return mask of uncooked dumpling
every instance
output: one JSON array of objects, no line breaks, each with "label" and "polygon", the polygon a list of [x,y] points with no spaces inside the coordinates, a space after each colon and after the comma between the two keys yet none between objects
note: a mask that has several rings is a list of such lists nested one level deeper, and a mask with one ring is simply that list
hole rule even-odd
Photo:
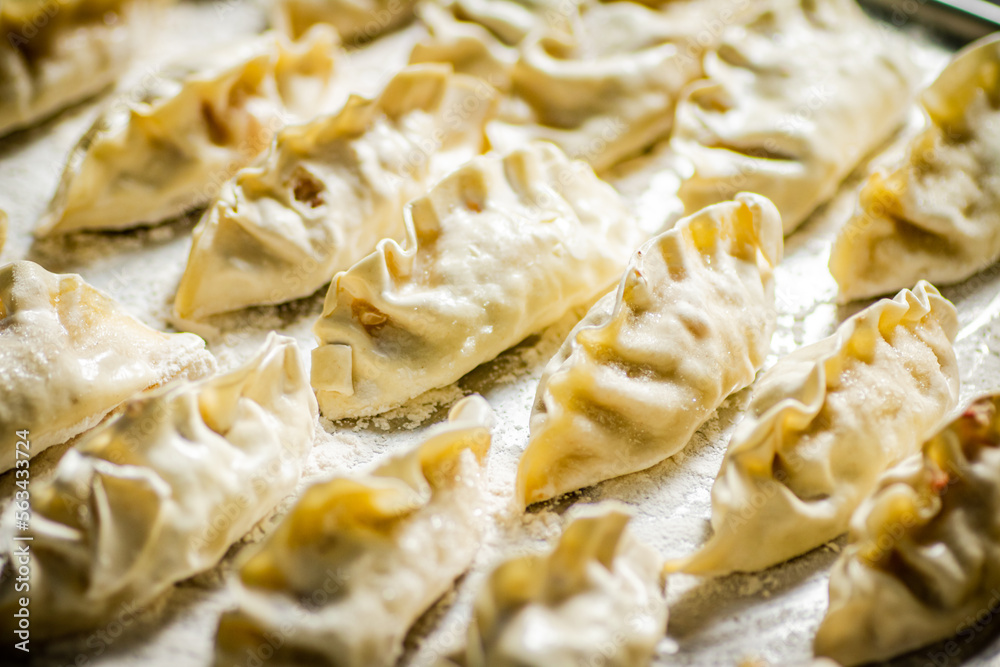
[{"label": "uncooked dumpling", "polygon": [[520,58],[511,71],[512,94],[525,109],[491,125],[488,131],[492,144],[506,151],[531,139],[545,139],[557,144],[571,157],[585,160],[597,170],[605,169],[646,149],[669,132],[673,122],[673,109],[684,86],[701,75],[701,48],[687,36],[699,23],[673,20],[666,15],[631,2],[585,3],[572,11],[579,12],[566,29],[540,30],[530,34],[520,48]]},{"label": "uncooked dumpling", "polygon": [[903,41],[876,26],[852,0],[768,0],[747,24],[733,24],[724,31],[721,44],[705,56],[705,80],[691,84],[678,106],[671,146],[690,163],[691,172],[683,182],[679,193],[689,212],[731,197],[738,191],[753,191],[772,199],[781,214],[786,234],[798,227],[815,208],[829,199],[845,177],[903,123],[919,75]]},{"label": "uncooked dumpling", "polygon": [[704,547],[690,557],[671,563],[669,568],[702,575],[765,569],[818,547],[846,532],[851,514],[875,486],[881,473],[913,453],[958,401],[959,373],[953,343],[958,327],[955,307],[927,282],[919,282],[913,290],[902,290],[894,299],[883,299],[844,322],[833,336],[799,349],[781,360],[761,377],[743,421],[736,428],[712,492],[712,536]]},{"label": "uncooked dumpling", "polygon": [[781,220],[773,205],[758,195],[740,194],[736,201],[715,205],[677,223],[673,229],[649,241],[634,254],[617,290],[604,296],[572,332],[546,368],[537,391],[531,421],[531,436],[518,468],[518,498],[527,505],[650,466],[678,452],[730,393],[750,385],[768,353],[776,319],[773,272],[783,253]]},{"label": "uncooked dumpling", "polygon": [[816,653],[849,665],[883,661],[955,635],[959,645],[968,643],[993,613],[1000,577],[1000,396],[993,394],[974,401],[963,414],[926,442],[921,452],[885,474],[877,489],[852,516],[849,543],[830,576],[830,604],[815,640]]},{"label": "uncooked dumpling", "polygon": [[338,53],[335,36],[328,27],[318,27],[295,44],[276,34],[265,35],[212,54],[200,54],[166,68],[148,88],[128,92],[97,120],[70,155],[57,190],[36,234],[41,235],[60,234],[84,230],[117,230],[164,221],[210,201],[237,170],[251,163],[269,146],[276,131],[287,124],[308,119],[335,108],[340,90],[333,82]]},{"label": "uncooked dumpling", "polygon": [[403,456],[394,457],[367,476],[337,478],[311,486],[267,541],[241,565],[235,592],[238,608],[222,615],[216,643],[216,665],[231,665],[275,635],[282,637],[269,660],[277,664],[319,664],[343,667],[392,667],[403,650],[403,640],[412,623],[441,597],[470,565],[477,550],[486,516],[485,459],[491,444],[492,411],[485,399],[472,395],[453,406],[447,423],[432,427],[423,443]]},{"label": "uncooked dumpling", "polygon": [[0,136],[41,121],[64,108],[89,97],[110,86],[127,68],[146,37],[153,13],[166,0],[62,0],[47,2],[35,0],[4,0],[0,8],[0,109]]},{"label": "uncooked dumpling", "polygon": [[636,539],[627,527],[631,515],[626,506],[609,502],[577,509],[553,552],[543,555],[529,555],[504,562],[489,575],[474,603],[465,667],[575,667],[594,664],[618,667],[639,667],[651,663],[656,646],[665,634],[668,614],[660,554]]},{"label": "uncooked dumpling", "polygon": [[377,250],[347,271],[337,275],[327,295],[323,314],[314,329],[320,345],[313,353],[312,381],[324,414],[331,419],[376,414],[392,408],[428,390],[448,384],[607,290],[622,270],[640,237],[621,197],[584,163],[570,161],[552,144],[533,143],[505,156],[479,156],[436,184],[428,194],[407,206],[404,243],[383,239]]},{"label": "uncooked dumpling", "polygon": [[411,199],[424,193],[433,181],[484,151],[485,123],[492,115],[496,93],[487,85],[469,76],[453,74],[445,64],[408,67],[392,79],[378,98],[370,100],[354,96],[339,113],[280,131],[265,163],[242,170],[225,187],[194,232],[193,245],[174,305],[179,318],[196,318],[255,305],[279,303],[308,296],[329,282],[336,272],[344,270],[373,251],[380,239],[404,237],[403,207]]},{"label": "uncooked dumpling", "polygon": [[858,299],[894,291],[920,278],[943,284],[961,281],[1000,259],[1000,176],[996,173],[1000,158],[1000,37],[994,36],[971,46],[958,55],[922,95],[927,127],[910,142],[906,156],[895,168],[873,174],[863,188],[857,213],[840,231],[831,252],[830,271],[840,285],[840,300]]},{"label": "uncooked dumpling", "polygon": [[[227,550],[294,489],[313,441],[317,408],[294,340],[273,335],[253,360],[231,372],[194,383],[180,383],[129,402],[123,415],[87,435],[60,460],[51,481],[32,483],[30,502],[30,590],[31,638],[52,636],[95,627],[127,609],[141,608],[169,589],[171,585],[214,566]],[[0,612],[8,635],[19,596],[9,570],[0,584]],[[9,569],[16,531],[8,513],[0,539]]]},{"label": "uncooked dumpling", "polygon": [[29,261],[18,261],[0,268],[0,472],[11,469],[18,459],[16,431],[30,431],[30,452],[33,456],[96,425],[106,415],[135,394],[177,378],[196,378],[213,371],[216,363],[200,338],[191,334],[166,334],[153,330],[122,310],[110,297],[87,284],[77,275],[56,275]]}]

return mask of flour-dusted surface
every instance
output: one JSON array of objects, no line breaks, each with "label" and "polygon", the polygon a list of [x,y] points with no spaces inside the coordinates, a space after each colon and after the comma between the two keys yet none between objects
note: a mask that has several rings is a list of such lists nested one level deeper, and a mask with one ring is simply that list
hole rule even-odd
[{"label": "flour-dusted surface", "polygon": [[[523,517],[512,508],[513,484],[518,456],[527,442],[530,407],[542,367],[584,311],[580,310],[451,385],[431,392],[388,414],[336,424],[324,420],[301,486],[326,476],[367,469],[384,457],[416,443],[426,427],[445,418],[448,407],[465,394],[479,391],[493,404],[498,420],[488,467],[493,520],[472,571],[418,623],[409,637],[404,665],[426,665],[463,644],[472,596],[487,571],[503,557],[549,547],[561,530],[561,513],[573,503],[615,497],[635,507],[634,532],[668,558],[688,554],[707,537],[711,487],[731,432],[753,388],[732,395],[680,454],[646,471],[602,483],[576,495],[536,507]],[[197,213],[153,229],[117,234],[82,234],[66,239],[33,243],[30,232],[53,191],[65,156],[99,109],[99,103],[79,106],[38,127],[0,141],[0,207],[11,215],[10,237],[0,259],[33,258],[51,271],[77,272],[121,301],[127,310],[151,326],[164,330],[187,329],[203,335],[225,369],[250,356],[273,328],[293,337],[307,350],[316,345],[309,330],[322,308],[322,294],[286,305],[217,317],[200,324],[170,322],[170,304],[183,269]],[[804,664],[811,660],[811,639],[825,610],[827,574],[841,543],[834,543],[763,573],[704,580],[679,574],[669,579],[670,623],[657,660],[657,665]],[[211,664],[217,616],[232,603],[225,583],[244,548],[270,530],[293,500],[289,498],[215,569],[183,583],[150,610],[128,613],[91,634],[33,647],[34,662],[43,665],[147,665],[153,667]],[[835,229],[851,215],[864,167],[841,188],[839,195],[786,241],[786,258],[777,271],[778,325],[767,366],[789,351],[830,334],[838,323],[865,304],[838,307],[834,302],[836,287],[825,266]],[[941,289],[958,306],[962,326],[957,344],[963,380],[962,404],[981,392],[1000,388],[1000,267],[994,267],[962,284]],[[157,75],[157,59],[262,29],[266,21],[257,3],[235,0],[180,3],[163,26],[152,56],[134,68],[131,81]],[[680,206],[672,194],[677,186],[668,152],[660,150],[618,168],[609,177],[630,200],[650,233],[676,216]],[[418,30],[410,28],[378,41],[375,49],[353,55],[348,74],[360,93],[373,93],[399,68]],[[986,630],[976,633],[955,658],[948,658],[943,647],[931,647],[894,663],[898,665],[998,664],[1000,643]],[[63,446],[45,452],[32,464],[33,480],[41,480],[67,448]],[[940,50],[921,49],[929,78],[944,61]],[[13,475],[0,476],[0,496],[11,497]],[[885,160],[900,149],[898,144],[874,161]],[[257,655],[242,664],[257,665]]]}]

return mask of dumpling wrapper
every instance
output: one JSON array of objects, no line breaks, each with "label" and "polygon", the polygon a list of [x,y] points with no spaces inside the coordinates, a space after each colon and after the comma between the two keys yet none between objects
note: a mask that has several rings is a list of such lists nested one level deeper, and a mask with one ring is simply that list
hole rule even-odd
[{"label": "dumpling wrapper", "polygon": [[275,635],[283,638],[270,659],[278,664],[324,664],[342,667],[392,667],[401,653],[408,628],[468,569],[477,551],[486,514],[485,460],[490,447],[493,413],[485,399],[473,395],[457,403],[450,412],[448,422],[432,428],[420,446],[381,465],[370,476],[340,477],[311,486],[275,531],[241,566],[234,592],[238,608],[222,615],[216,641],[216,665],[230,665]]},{"label": "dumpling wrapper", "polygon": [[166,334],[155,331],[124,311],[111,297],[87,284],[78,274],[54,275],[31,261],[19,261],[0,267],[0,473],[14,467],[16,459],[17,431],[30,431],[30,454],[34,456],[51,446],[60,444],[92,427],[123,402],[138,393],[178,378],[193,379],[215,371],[215,359],[205,348],[205,341],[192,334]]},{"label": "dumpling wrapper", "polygon": [[911,141],[903,161],[892,170],[873,173],[861,191],[858,212],[841,229],[831,250],[830,270],[840,287],[839,297],[843,302],[892,292],[920,278],[944,285],[964,280],[1000,259],[1000,177],[996,172],[1000,157],[1000,37],[993,36],[965,48],[921,96],[927,127]]},{"label": "dumpling wrapper", "polygon": [[485,150],[485,123],[493,114],[497,92],[472,77],[453,74],[446,65],[411,66],[395,76],[375,100],[352,97],[339,113],[280,131],[264,164],[243,169],[223,189],[194,232],[193,245],[175,302],[175,313],[182,318],[197,318],[256,305],[280,303],[314,294],[336,274],[368,255],[382,238],[403,238],[403,208],[408,201],[424,193],[432,182]]},{"label": "dumpling wrapper", "polygon": [[[32,639],[93,628],[122,610],[145,606],[180,581],[213,567],[227,550],[294,489],[313,441],[317,410],[295,341],[272,334],[258,356],[234,371],[194,383],[180,383],[130,402],[121,416],[87,435],[59,461],[52,481],[32,483],[30,510],[30,582]],[[5,630],[11,625],[19,594],[9,573],[0,586],[0,604]],[[0,538],[9,568],[16,532],[8,512]]]},{"label": "dumpling wrapper", "polygon": [[297,39],[316,24],[330,24],[336,29],[344,43],[357,46],[412,20],[416,0],[274,0],[275,24],[282,30]]},{"label": "dumpling wrapper", "polygon": [[953,342],[958,328],[956,309],[931,284],[922,281],[912,290],[902,290],[895,298],[881,300],[845,321],[834,335],[800,349],[783,358],[760,378],[743,421],[736,428],[712,491],[712,538],[694,555],[668,563],[669,570],[712,575],[761,570],[807,552],[845,533],[852,513],[875,486],[881,473],[916,451],[958,401],[959,373]]},{"label": "dumpling wrapper", "polygon": [[974,401],[964,413],[923,444],[923,451],[885,474],[877,489],[852,516],[850,540],[830,575],[830,605],[815,637],[815,652],[849,666],[882,661],[957,634],[957,644],[969,643],[994,604],[1000,584],[1000,425],[998,419],[1000,396],[993,394]]},{"label": "dumpling wrapper", "polygon": [[643,245],[633,257],[617,288],[595,304],[548,364],[539,383],[531,418],[531,437],[518,467],[517,498],[527,506],[613,477],[644,469],[678,452],[730,394],[751,384],[768,353],[776,320],[773,273],[783,251],[781,219],[772,204],[759,195],[741,194],[735,200],[704,209]]},{"label": "dumpling wrapper", "polygon": [[59,0],[55,2],[39,2],[35,0],[4,0],[0,9],[0,101],[0,136],[32,125],[71,105],[94,95],[108,87],[126,70],[146,37],[157,9],[166,0]]},{"label": "dumpling wrapper", "polygon": [[117,230],[158,223],[211,201],[235,172],[253,162],[270,144],[275,133],[285,125],[310,119],[339,105],[341,90],[333,81],[339,55],[336,37],[328,27],[318,27],[295,44],[272,32],[218,52],[189,57],[164,69],[147,88],[140,87],[125,94],[98,118],[70,155],[55,194],[36,231],[38,237],[87,230]]},{"label": "dumpling wrapper", "polygon": [[682,181],[680,196],[688,212],[730,198],[739,191],[754,191],[769,198],[779,208],[786,234],[797,228],[813,210],[833,196],[838,187],[863,158],[881,145],[904,121],[919,74],[908,56],[907,44],[875,25],[852,0],[774,0],[767,2],[752,21],[727,27],[720,45],[705,56],[705,80],[692,84],[678,104],[671,146],[694,170]]},{"label": "dumpling wrapper", "polygon": [[684,86],[702,74],[700,51],[688,53],[693,43],[688,34],[699,24],[679,20],[631,2],[583,3],[566,29],[541,30],[530,34],[519,47],[520,56],[510,73],[513,94],[525,108],[523,112],[490,124],[488,131],[491,143],[499,150],[510,150],[532,139],[544,139],[559,145],[571,158],[586,160],[598,172],[642,151],[669,134],[673,121],[673,110]]},{"label": "dumpling wrapper", "polygon": [[376,414],[392,408],[428,390],[448,384],[604,292],[619,274],[641,236],[621,197],[581,162],[571,162],[552,144],[534,143],[505,156],[480,156],[438,182],[427,195],[412,202],[405,211],[405,238],[402,245],[393,240],[381,240],[376,251],[347,271],[337,275],[327,295],[323,313],[314,329],[320,346],[313,351],[312,381],[324,415],[332,419]]},{"label": "dumpling wrapper", "polygon": [[657,644],[665,636],[667,621],[666,584],[661,573],[662,557],[652,548],[638,541],[627,527],[632,513],[621,503],[606,502],[577,509],[554,550],[549,554],[524,556],[504,562],[489,575],[475,601],[465,667],[573,667],[592,664],[599,657],[601,666],[633,667],[650,664]]}]

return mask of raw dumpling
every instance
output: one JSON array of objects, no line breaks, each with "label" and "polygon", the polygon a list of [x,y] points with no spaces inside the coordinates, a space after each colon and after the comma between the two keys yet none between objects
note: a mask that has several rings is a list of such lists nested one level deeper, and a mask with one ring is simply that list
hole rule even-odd
[{"label": "raw dumpling", "polygon": [[657,644],[665,634],[668,614],[661,558],[656,551],[635,539],[627,527],[631,516],[626,507],[617,503],[604,503],[579,510],[567,527],[554,551],[545,555],[530,555],[507,561],[492,572],[475,600],[466,667],[574,667],[594,664],[623,667],[650,665]]},{"label": "raw dumpling", "polygon": [[297,39],[314,25],[320,23],[331,24],[338,32],[345,44],[357,46],[411,20],[416,0],[275,0],[276,14],[275,21],[283,30]]},{"label": "raw dumpling", "polygon": [[895,298],[882,300],[845,321],[833,336],[802,348],[780,360],[760,379],[744,420],[736,428],[712,492],[712,537],[698,553],[670,564],[670,569],[697,574],[718,574],[765,569],[811,550],[846,532],[852,512],[874,488],[881,473],[913,453],[954,406],[958,398],[959,375],[953,343],[957,330],[957,311],[931,284],[922,281],[912,290],[902,290]]},{"label": "raw dumpling", "polygon": [[225,187],[194,233],[193,246],[175,303],[175,311],[180,318],[200,317],[254,305],[278,303],[308,296],[372,251],[379,240],[404,236],[403,207],[409,200],[425,192],[432,181],[484,151],[485,123],[492,115],[496,93],[489,86],[469,76],[453,74],[444,64],[405,68],[374,101],[354,96],[339,113],[281,131],[264,164],[242,170]]},{"label": "raw dumpling", "polygon": [[530,35],[520,47],[520,58],[511,71],[512,94],[526,107],[522,119],[513,114],[503,122],[494,122],[488,130],[492,145],[506,151],[530,139],[546,139],[559,145],[570,157],[585,160],[600,171],[645,149],[669,133],[673,120],[673,109],[683,86],[701,75],[700,49],[693,54],[686,52],[694,42],[688,38],[684,22],[675,22],[658,12],[632,2],[616,2],[608,4],[586,3],[579,6],[579,14],[567,30],[539,31]]},{"label": "raw dumpling", "polygon": [[342,667],[392,667],[403,650],[403,639],[411,625],[439,598],[470,565],[477,550],[484,520],[486,491],[482,476],[491,441],[492,411],[484,399],[476,395],[460,401],[450,411],[448,423],[434,427],[421,446],[380,466],[370,476],[337,478],[311,486],[260,549],[241,566],[235,592],[239,607],[222,616],[217,636],[216,665],[230,665],[275,636],[282,637],[268,661],[277,664],[318,664]]},{"label": "raw dumpling", "polygon": [[30,431],[30,455],[35,455],[94,426],[117,406],[137,393],[179,377],[195,378],[214,371],[215,361],[200,338],[191,334],[161,334],[127,314],[108,296],[85,283],[78,275],[56,275],[27,260],[0,267],[0,472],[13,468],[17,459],[15,431]]},{"label": "raw dumpling", "polygon": [[143,42],[154,8],[165,3],[160,0],[63,0],[48,2],[33,0],[4,0],[0,9],[0,101],[0,136],[35,123],[70,105],[93,95],[112,84],[125,70]]},{"label": "raw dumpling", "polygon": [[337,275],[327,295],[323,314],[314,329],[320,345],[313,353],[312,381],[324,414],[331,419],[378,414],[433,388],[447,385],[606,290],[621,271],[639,239],[636,227],[620,196],[581,162],[571,162],[552,144],[533,143],[506,156],[481,156],[444,178],[427,195],[412,202],[405,211],[405,241],[381,240],[376,251],[348,270]]},{"label": "raw dumpling", "polygon": [[840,287],[840,298],[845,301],[891,292],[922,277],[940,284],[962,281],[1000,258],[1000,179],[996,172],[1000,157],[1000,37],[995,36],[963,50],[921,97],[927,125],[921,134],[910,142],[906,157],[893,171],[874,173],[863,188],[857,213],[841,230],[831,251],[830,270]]},{"label": "raw dumpling", "polygon": [[982,623],[983,615],[991,615],[1000,582],[1000,429],[998,425],[999,395],[980,397],[958,418],[924,444],[922,454],[911,458],[885,474],[874,494],[865,501],[851,519],[850,542],[831,573],[829,609],[814,640],[817,655],[829,656],[844,665],[879,662],[957,634],[965,644],[974,637],[970,625]]},{"label": "raw dumpling", "polygon": [[[30,506],[31,565],[30,580],[32,638],[57,635],[97,626],[125,606],[143,607],[178,582],[214,566],[227,550],[294,489],[313,439],[317,408],[294,340],[273,335],[256,358],[232,372],[195,383],[181,383],[129,403],[122,416],[87,435],[59,461],[52,481],[32,483]],[[6,629],[11,623],[18,596],[14,578],[8,574],[0,585],[0,605]],[[15,533],[8,513],[0,542],[10,567]]]},{"label": "raw dumpling", "polygon": [[740,194],[735,201],[708,207],[643,245],[633,257],[618,288],[597,302],[549,363],[538,386],[531,421],[531,437],[518,469],[518,498],[527,505],[653,465],[679,451],[729,394],[749,385],[768,354],[776,319],[773,272],[783,253],[781,220],[773,205],[759,195]]},{"label": "raw dumpling", "polygon": [[797,228],[814,209],[831,197],[841,182],[865,156],[883,143],[904,120],[917,79],[906,45],[868,19],[853,0],[770,0],[750,23],[728,27],[718,48],[705,56],[705,80],[691,85],[677,108],[672,147],[692,164],[693,172],[681,185],[680,196],[689,212],[731,197],[738,191],[754,191],[770,198],[780,210],[786,234]]},{"label": "raw dumpling", "polygon": [[116,102],[98,119],[70,155],[56,193],[36,233],[40,235],[60,234],[84,230],[115,230],[159,222],[211,201],[234,172],[250,163],[269,146],[276,131],[291,122],[309,119],[323,111],[335,108],[338,89],[332,82],[338,52],[332,30],[318,27],[297,44],[273,33],[230,47],[217,58],[203,54],[172,66],[157,76],[148,89],[136,89]]}]

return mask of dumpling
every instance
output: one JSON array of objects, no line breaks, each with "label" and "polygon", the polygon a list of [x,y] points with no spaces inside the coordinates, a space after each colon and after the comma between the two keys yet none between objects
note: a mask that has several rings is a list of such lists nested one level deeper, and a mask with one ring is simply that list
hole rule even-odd
[{"label": "dumpling", "polygon": [[339,88],[332,83],[337,56],[336,39],[330,28],[317,28],[296,44],[272,33],[235,46],[228,45],[224,53],[195,56],[163,70],[148,87],[135,89],[113,104],[94,124],[71,153],[57,189],[36,233],[41,236],[87,230],[119,230],[169,219],[215,198],[224,183],[239,169],[249,164],[269,146],[276,131],[288,123],[309,119],[335,106]]},{"label": "dumpling", "polygon": [[357,46],[407,22],[412,19],[416,0],[275,0],[275,22],[284,31],[296,38],[307,32],[315,24],[330,24],[336,29],[344,43]]},{"label": "dumpling", "polygon": [[958,55],[921,97],[927,128],[910,142],[905,158],[893,170],[874,173],[861,191],[859,209],[840,231],[832,248],[829,267],[840,288],[840,298],[845,301],[891,292],[921,277],[940,284],[962,281],[1000,258],[1000,181],[995,173],[1000,154],[1000,38],[995,36],[972,45]]},{"label": "dumpling", "polygon": [[7,214],[4,210],[0,209],[0,252],[2,252],[7,239],[9,224],[9,218]]},{"label": "dumpling", "polygon": [[177,378],[196,378],[215,370],[215,358],[206,350],[204,341],[192,334],[166,334],[153,330],[123,311],[113,299],[84,282],[79,275],[56,275],[29,261],[19,261],[0,267],[0,472],[11,469],[24,453],[17,454],[17,431],[30,431],[30,452],[33,456],[96,425],[106,415],[135,394]]},{"label": "dumpling", "polygon": [[668,615],[661,557],[655,550],[637,540],[626,527],[631,517],[625,505],[609,502],[578,509],[551,554],[522,556],[503,563],[489,575],[474,603],[466,667],[574,667],[593,664],[624,667],[650,665],[657,644],[665,636]]},{"label": "dumpling", "polygon": [[481,156],[453,172],[405,209],[405,241],[381,240],[376,251],[334,279],[326,298],[323,312],[314,329],[320,346],[313,351],[312,380],[324,416],[333,419],[370,415],[388,410],[430,389],[445,386],[605,291],[622,269],[638,241],[636,227],[620,196],[581,162],[571,162],[553,145],[536,142],[505,156]]},{"label": "dumpling", "polygon": [[909,459],[884,475],[873,495],[867,498],[852,518],[849,544],[835,565],[830,578],[830,606],[814,640],[817,655],[828,656],[845,665],[879,662],[957,634],[960,644],[968,643],[990,613],[1000,586],[1000,429],[998,425],[999,394],[976,399],[966,411],[925,443],[921,454]]},{"label": "dumpling", "polygon": [[369,100],[354,96],[339,113],[282,130],[264,163],[240,171],[206,213],[196,230],[187,266],[175,302],[175,312],[182,318],[200,317],[254,305],[278,303],[308,296],[372,251],[380,239],[403,237],[403,207],[409,200],[425,192],[432,181],[484,151],[484,128],[495,107],[496,91],[472,77],[452,74],[446,65],[426,65],[407,68],[393,78],[378,98]]},{"label": "dumpling", "polygon": [[761,570],[812,550],[846,532],[852,512],[874,488],[881,473],[913,453],[953,407],[958,399],[959,374],[953,342],[957,331],[957,311],[931,284],[922,281],[912,290],[902,290],[894,299],[883,299],[845,321],[833,336],[802,348],[784,358],[762,376],[742,422],[736,428],[712,491],[712,538],[694,555],[669,564],[669,568],[697,575]]},{"label": "dumpling", "polygon": [[691,85],[678,105],[671,146],[690,163],[693,172],[681,183],[680,196],[689,212],[731,197],[738,191],[754,191],[771,199],[779,209],[787,234],[797,228],[816,207],[828,200],[861,159],[885,141],[904,120],[917,79],[916,67],[909,59],[906,45],[869,20],[853,0],[769,0],[749,23],[732,25],[724,31],[721,44],[705,56],[705,80]]},{"label": "dumpling", "polygon": [[484,466],[491,441],[492,411],[485,399],[472,395],[453,406],[447,423],[433,427],[423,443],[408,453],[389,460],[368,476],[337,478],[311,486],[267,541],[241,565],[236,587],[237,608],[221,616],[216,645],[216,665],[231,665],[276,634],[282,638],[269,660],[275,664],[319,664],[343,667],[392,667],[403,650],[403,639],[411,625],[434,603],[473,562],[486,516]]},{"label": "dumpling", "polygon": [[[294,490],[313,439],[317,408],[294,340],[272,335],[257,357],[234,371],[195,383],[181,383],[130,402],[122,416],[87,435],[61,459],[51,481],[33,483],[30,504],[30,580],[32,638],[57,635],[97,626],[126,605],[143,607],[180,581],[210,568],[284,497]],[[14,577],[6,576],[0,584],[0,606],[7,629],[18,601]],[[10,568],[14,531],[9,515],[0,539]]]},{"label": "dumpling", "polygon": [[72,104],[94,95],[110,85],[126,70],[142,42],[155,7],[165,3],[161,0],[60,0],[56,2],[40,2],[36,0],[4,0],[0,9],[0,102],[0,136],[36,123]]},{"label": "dumpling", "polygon": [[680,451],[729,394],[749,385],[767,356],[776,321],[773,272],[783,253],[781,220],[773,205],[759,195],[739,194],[736,201],[715,205],[677,223],[675,227],[643,245],[633,256],[618,287],[595,304],[546,367],[536,393],[529,443],[520,461],[517,479],[518,499],[526,505],[648,467]]},{"label": "dumpling", "polygon": [[674,107],[683,87],[702,73],[699,46],[687,36],[684,22],[675,22],[663,14],[632,2],[583,3],[567,30],[545,30],[532,33],[520,47],[520,58],[511,71],[512,93],[526,111],[508,114],[506,119],[492,123],[488,129],[491,144],[506,151],[531,139],[543,139],[558,144],[570,157],[585,160],[597,170],[605,169],[646,149],[670,132]]}]

